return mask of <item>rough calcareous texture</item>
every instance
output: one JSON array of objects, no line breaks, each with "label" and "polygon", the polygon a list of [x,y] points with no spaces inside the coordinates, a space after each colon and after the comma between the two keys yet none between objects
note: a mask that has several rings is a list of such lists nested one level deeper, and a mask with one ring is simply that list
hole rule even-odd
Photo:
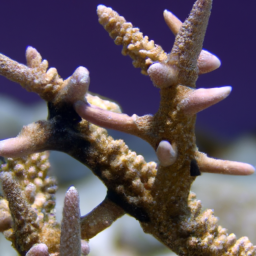
[{"label": "rough calcareous texture", "polygon": [[[218,225],[212,209],[201,212],[201,203],[190,190],[191,184],[201,172],[240,175],[250,175],[256,170],[250,164],[213,159],[198,151],[194,130],[197,113],[226,98],[231,91],[231,87],[204,89],[194,89],[198,74],[211,71],[221,65],[216,57],[201,50],[212,4],[212,0],[197,0],[187,20],[181,25],[178,19],[165,11],[165,18],[168,25],[177,34],[172,52],[167,54],[135,28],[110,8],[100,5],[97,10],[100,22],[110,34],[117,44],[123,44],[123,54],[132,56],[134,67],[140,67],[143,74],[148,74],[154,85],[160,89],[161,100],[159,109],[155,115],[137,116],[129,116],[121,113],[117,105],[87,94],[90,80],[89,71],[83,67],[78,67],[72,76],[63,81],[59,77],[56,69],[47,69],[46,61],[42,61],[41,55],[33,48],[28,47],[26,56],[28,67],[22,65],[0,54],[0,73],[10,79],[19,83],[28,90],[36,92],[47,101],[49,113],[48,120],[34,123],[24,127],[17,137],[0,141],[0,154],[6,157],[12,157],[7,164],[2,166],[1,177],[5,195],[13,221],[6,226],[13,229],[4,233],[13,243],[20,255],[30,255],[36,252],[53,255],[69,255],[72,247],[75,256],[89,253],[88,243],[80,240],[80,227],[82,239],[89,239],[110,225],[125,213],[129,214],[139,221],[144,231],[151,234],[168,247],[179,255],[256,255],[256,249],[246,237],[237,240],[234,234],[228,235],[226,230]],[[65,152],[89,167],[103,182],[107,186],[108,192],[102,203],[86,215],[81,217],[79,226],[79,211],[78,194],[75,188],[70,188],[66,194],[61,228],[55,220],[52,210],[55,202],[52,197],[57,189],[56,185],[51,178],[47,178],[42,165],[36,163],[43,155],[37,154],[26,157],[26,155],[46,150],[56,150]],[[143,157],[130,150],[122,140],[115,140],[100,126],[115,129],[138,136],[147,141],[156,151],[159,163],[150,162],[146,163]],[[22,218],[27,219],[27,225],[22,222]],[[2,206],[8,217],[8,209]],[[1,214],[1,220],[6,220]],[[69,227],[71,219],[73,224]]]}]

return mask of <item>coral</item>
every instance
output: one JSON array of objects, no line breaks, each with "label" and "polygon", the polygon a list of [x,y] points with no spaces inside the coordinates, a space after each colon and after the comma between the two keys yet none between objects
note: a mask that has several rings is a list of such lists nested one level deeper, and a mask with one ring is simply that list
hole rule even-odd
[{"label": "coral", "polygon": [[[20,84],[26,89],[37,93],[47,102],[49,114],[47,120],[36,122],[24,127],[16,138],[7,139],[0,142],[0,155],[7,157],[7,163],[2,165],[1,178],[5,197],[1,201],[1,228],[6,236],[21,255],[85,255],[89,253],[88,243],[80,239],[88,240],[109,226],[118,218],[128,213],[139,221],[144,231],[152,235],[179,255],[256,255],[256,249],[245,236],[237,240],[234,234],[228,235],[227,230],[217,225],[217,219],[209,208],[201,213],[201,203],[190,189],[192,182],[203,172],[237,175],[248,175],[254,172],[254,167],[249,164],[210,158],[205,154],[198,151],[194,132],[197,113],[226,98],[231,91],[231,87],[204,89],[195,89],[198,75],[212,71],[220,66],[220,61],[216,56],[202,49],[203,42],[212,4],[212,0],[197,0],[189,16],[184,23],[168,11],[164,12],[165,21],[176,36],[172,51],[167,54],[162,48],[151,41],[116,12],[102,5],[98,6],[99,21],[109,33],[116,43],[123,45],[122,53],[132,58],[134,66],[142,68],[142,73],[148,75],[155,86],[159,88],[161,97],[159,109],[155,115],[131,116],[122,113],[117,105],[99,97],[88,94],[90,78],[88,69],[79,66],[71,76],[65,80],[60,78],[56,69],[51,67],[47,72],[48,64],[34,48],[28,47],[26,52],[27,66],[20,64],[4,55],[0,55],[0,74]],[[80,217],[78,193],[73,186],[66,193],[61,226],[56,222],[53,209],[55,204],[54,195],[57,188],[56,181],[46,176],[49,166],[47,153],[39,153],[48,150],[57,150],[67,153],[90,168],[95,175],[99,177],[109,190],[102,203],[85,216]],[[152,162],[146,163],[143,157],[130,150],[122,140],[113,140],[102,127],[115,129],[135,135],[145,140],[155,149],[159,164]]]},{"label": "coral", "polygon": [[[36,153],[32,154],[27,157],[17,158],[7,158],[7,162],[1,165],[1,178],[5,199],[1,199],[1,232],[4,232],[5,237],[12,242],[13,246],[18,250],[21,255],[50,255],[59,255],[56,253],[62,250],[59,247],[67,249],[68,245],[65,236],[71,237],[70,232],[71,230],[74,237],[73,231],[64,225],[60,227],[55,218],[54,210],[55,204],[55,193],[57,189],[56,179],[46,176],[50,166],[48,160],[49,154],[47,151],[42,153]],[[76,190],[73,186],[67,193],[65,200],[65,205],[63,213],[63,223],[70,223],[72,226],[74,222],[73,217],[75,210],[77,214],[76,222],[79,224],[80,215],[79,210],[79,201]],[[81,240],[80,236],[72,238],[78,243],[80,247],[79,255],[81,255]],[[63,243],[59,240],[64,236]],[[72,213],[72,218],[67,215]],[[88,249],[84,249],[87,253],[88,255]],[[76,205],[74,203],[76,197]],[[84,248],[87,246],[83,245]]]}]

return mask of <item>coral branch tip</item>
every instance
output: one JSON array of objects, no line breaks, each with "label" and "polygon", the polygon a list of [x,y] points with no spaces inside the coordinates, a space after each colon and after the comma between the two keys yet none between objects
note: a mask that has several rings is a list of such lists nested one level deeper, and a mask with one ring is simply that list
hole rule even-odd
[{"label": "coral branch tip", "polygon": [[183,99],[181,103],[180,102],[180,107],[184,112],[185,114],[189,115],[193,115],[219,102],[227,97],[230,93],[233,87],[229,86],[224,86],[226,87],[214,88],[206,89],[202,88],[194,90],[194,91],[187,96],[187,98]]}]

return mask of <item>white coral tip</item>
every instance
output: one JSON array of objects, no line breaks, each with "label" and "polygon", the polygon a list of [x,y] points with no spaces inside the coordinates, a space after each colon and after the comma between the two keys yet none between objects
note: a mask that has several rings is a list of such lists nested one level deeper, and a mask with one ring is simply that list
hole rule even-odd
[{"label": "white coral tip", "polygon": [[161,165],[165,167],[172,165],[176,161],[177,157],[177,149],[175,144],[171,145],[170,142],[164,140],[159,143],[159,144],[156,151],[156,154]]},{"label": "white coral tip", "polygon": [[30,140],[24,137],[17,137],[13,138],[7,139],[0,141],[0,155],[6,157],[11,157],[15,158],[24,156],[30,154],[33,149],[31,146],[30,142],[32,142]]},{"label": "white coral tip", "polygon": [[81,255],[84,256],[88,255],[90,251],[90,248],[88,242],[84,240],[81,240]]},{"label": "white coral tip", "polygon": [[147,71],[148,75],[149,75],[154,85],[159,88],[165,88],[171,86],[176,85],[177,81],[177,70],[174,66],[166,65],[168,64],[158,63],[159,62],[152,64]]},{"label": "white coral tip", "polygon": [[28,46],[26,50],[26,54],[27,66],[31,68],[35,68],[40,66],[42,59],[42,58],[39,52],[34,48],[30,46]]},{"label": "white coral tip", "polygon": [[197,63],[199,70],[199,74],[209,73],[209,72],[213,71],[221,66],[221,62],[219,58],[208,51],[204,50],[202,50],[199,56]]},{"label": "white coral tip", "polygon": [[83,100],[88,90],[90,81],[89,72],[85,67],[79,66],[75,71],[71,77],[66,80],[66,84],[63,89],[61,89],[59,96],[64,101],[73,103],[79,100]]},{"label": "white coral tip", "polygon": [[61,227],[60,250],[60,255],[65,256],[71,256],[69,255],[80,256],[81,254],[81,239],[80,222],[80,218],[79,197],[78,192],[75,187],[71,186],[67,192],[66,193],[64,201],[63,214],[63,218],[61,223]]},{"label": "white coral tip", "polygon": [[164,10],[163,15],[166,23],[174,35],[176,36],[179,31],[180,27],[182,26],[182,22],[171,12],[168,10]]},{"label": "white coral tip", "polygon": [[39,244],[37,244],[32,247],[26,254],[26,256],[49,256],[48,248],[45,244],[41,243]]},{"label": "white coral tip", "polygon": [[100,11],[102,11],[105,7],[106,9],[106,6],[101,4],[97,6],[97,12]]},{"label": "white coral tip", "polygon": [[86,91],[87,92],[89,85],[90,82],[89,71],[84,67],[81,66],[77,68],[73,74],[71,80],[72,83],[75,84],[83,85],[85,87]]},{"label": "white coral tip", "polygon": [[233,87],[229,86],[223,86],[225,87],[216,88],[212,88],[206,89],[202,88],[194,90],[191,94],[180,103],[180,108],[183,109],[184,113],[188,115],[193,115],[217,103],[226,98],[230,93]]}]

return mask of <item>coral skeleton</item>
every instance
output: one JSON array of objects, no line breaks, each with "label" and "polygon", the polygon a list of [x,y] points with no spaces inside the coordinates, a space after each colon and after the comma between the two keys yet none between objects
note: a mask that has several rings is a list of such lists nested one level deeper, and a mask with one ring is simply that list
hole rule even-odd
[{"label": "coral skeleton", "polygon": [[[190,189],[191,185],[197,176],[204,172],[235,175],[250,175],[256,170],[249,164],[211,158],[199,151],[196,145],[195,130],[196,114],[226,98],[231,93],[231,87],[204,89],[195,89],[198,75],[212,71],[220,66],[220,59],[202,48],[212,4],[212,0],[197,0],[184,24],[169,11],[164,10],[164,19],[176,38],[171,52],[167,53],[161,48],[111,8],[99,5],[97,11],[100,23],[107,31],[116,44],[123,46],[122,54],[131,56],[134,66],[141,69],[142,74],[149,76],[155,86],[159,88],[161,97],[160,106],[156,114],[142,116],[122,114],[118,105],[88,93],[90,79],[88,69],[79,66],[70,78],[63,80],[55,68],[48,69],[48,62],[42,58],[36,49],[28,47],[26,52],[27,66],[0,54],[0,74],[24,87],[25,89],[36,93],[47,102],[49,114],[47,120],[41,120],[23,127],[19,136],[0,141],[0,153],[7,161],[2,164],[0,173],[4,195],[0,200],[0,230],[12,244],[19,254],[28,256],[87,255],[89,251],[88,240],[111,225],[114,221],[125,214],[129,214],[139,221],[144,232],[152,235],[178,255],[256,255],[256,249],[246,236],[239,239],[233,234],[228,235],[227,230],[218,225],[212,209],[201,211],[201,203]],[[47,174],[49,167],[48,150],[55,150],[65,152],[90,168],[107,187],[107,195],[100,205],[84,216],[80,216],[78,191],[72,186],[66,193],[61,224],[56,221],[54,209],[57,182]],[[145,161],[143,157],[130,150],[122,140],[115,140],[109,136],[104,128],[116,129],[140,137],[149,143],[155,149],[159,163]]]}]

